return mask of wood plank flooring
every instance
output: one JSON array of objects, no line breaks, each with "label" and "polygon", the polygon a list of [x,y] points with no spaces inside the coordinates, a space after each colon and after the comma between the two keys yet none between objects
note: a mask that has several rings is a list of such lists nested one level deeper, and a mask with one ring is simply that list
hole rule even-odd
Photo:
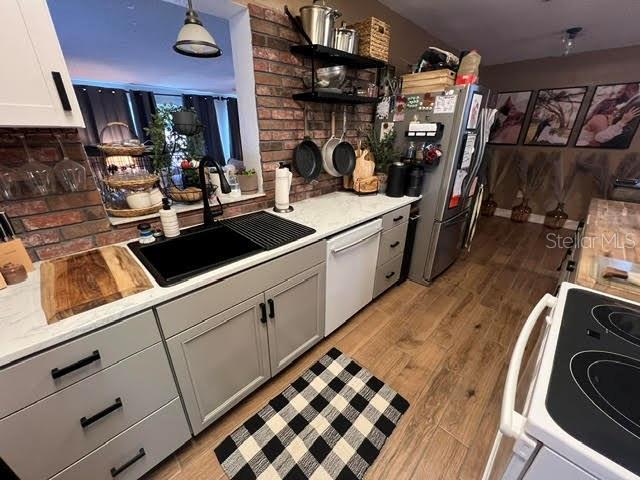
[{"label": "wood plank flooring", "polygon": [[563,250],[546,248],[545,235],[549,232],[540,225],[513,223],[506,219],[492,217],[481,221],[471,250],[429,287],[407,282],[390,290],[298,360],[288,369],[252,395],[147,475],[146,480],[221,480],[226,478],[213,452],[218,443],[289,384],[333,346],[354,359],[405,396],[411,405],[368,474],[366,479],[479,480],[497,428],[503,383],[512,346],[526,316],[537,300],[546,292],[553,292],[557,278],[556,268],[562,259]]}]

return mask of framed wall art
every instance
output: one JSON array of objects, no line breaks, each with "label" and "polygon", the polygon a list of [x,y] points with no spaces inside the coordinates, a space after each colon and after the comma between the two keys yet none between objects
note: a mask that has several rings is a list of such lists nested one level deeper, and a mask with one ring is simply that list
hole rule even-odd
[{"label": "framed wall art", "polygon": [[490,133],[489,143],[507,145],[517,145],[523,128],[526,115],[532,97],[533,91],[525,91],[503,92],[498,94],[496,105],[497,110],[496,119]]},{"label": "framed wall art", "polygon": [[587,92],[587,87],[572,87],[568,88],[547,89],[538,91],[532,115],[526,132],[525,145],[554,146],[567,146],[579,112]]},{"label": "framed wall art", "polygon": [[576,147],[628,149],[631,143],[640,123],[640,82],[630,83],[601,85],[596,87],[576,143]]}]

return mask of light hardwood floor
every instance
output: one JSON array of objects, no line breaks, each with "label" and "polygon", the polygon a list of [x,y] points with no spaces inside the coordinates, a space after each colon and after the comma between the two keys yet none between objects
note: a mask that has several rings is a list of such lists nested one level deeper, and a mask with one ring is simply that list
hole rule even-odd
[{"label": "light hardwood floor", "polygon": [[545,235],[549,232],[539,225],[517,224],[501,218],[481,219],[471,250],[428,288],[408,281],[390,290],[303,356],[288,369],[249,397],[225,416],[183,447],[147,476],[146,480],[210,480],[227,479],[212,450],[219,442],[282,390],[332,347],[336,347],[368,369],[407,398],[411,405],[365,479],[479,480],[496,432],[503,382],[511,349],[521,325],[532,306],[546,292],[552,292],[557,280],[556,270],[564,251],[546,248]]}]

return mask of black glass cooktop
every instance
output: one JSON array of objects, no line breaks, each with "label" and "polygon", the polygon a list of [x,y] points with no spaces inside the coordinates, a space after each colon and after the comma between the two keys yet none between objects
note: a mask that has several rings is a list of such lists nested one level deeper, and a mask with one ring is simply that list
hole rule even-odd
[{"label": "black glass cooktop", "polygon": [[581,442],[640,476],[640,309],[630,304],[614,301],[603,295],[573,289],[568,291],[546,402],[547,409],[553,419],[566,431]]}]

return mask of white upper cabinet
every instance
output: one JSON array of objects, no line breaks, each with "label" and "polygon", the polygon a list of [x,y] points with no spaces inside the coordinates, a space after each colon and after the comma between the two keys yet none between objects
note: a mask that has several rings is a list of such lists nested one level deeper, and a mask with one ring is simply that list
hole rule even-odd
[{"label": "white upper cabinet", "polygon": [[84,127],[84,123],[48,8],[46,0],[1,0],[0,5],[0,17],[2,24],[0,31],[0,63],[2,67],[0,78],[0,127]]}]

